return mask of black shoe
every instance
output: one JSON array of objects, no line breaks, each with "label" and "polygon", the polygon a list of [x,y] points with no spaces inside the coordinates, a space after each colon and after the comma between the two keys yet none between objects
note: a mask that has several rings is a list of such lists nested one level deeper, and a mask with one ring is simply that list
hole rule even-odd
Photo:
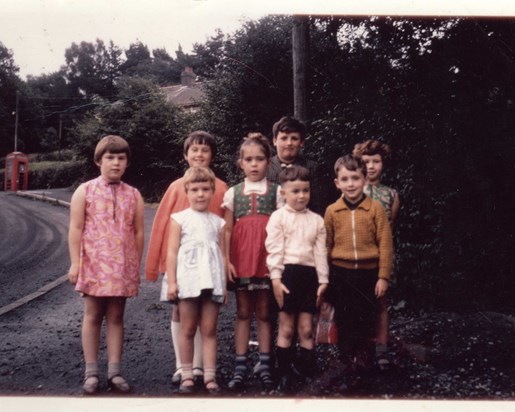
[{"label": "black shoe", "polygon": [[282,376],[279,379],[277,387],[277,391],[281,393],[288,393],[291,391],[292,385],[292,379],[290,374],[286,374]]},{"label": "black shoe", "polygon": [[245,385],[244,384],[245,376],[241,374],[237,373],[235,373],[232,378],[228,383],[228,389],[235,392],[239,392],[243,390]]}]

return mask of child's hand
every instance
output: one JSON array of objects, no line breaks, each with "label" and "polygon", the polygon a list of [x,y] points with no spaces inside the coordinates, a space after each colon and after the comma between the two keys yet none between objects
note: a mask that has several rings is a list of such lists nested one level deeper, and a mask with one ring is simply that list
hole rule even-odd
[{"label": "child's hand", "polygon": [[227,275],[228,279],[230,282],[234,282],[237,277],[237,274],[235,268],[233,264],[229,262],[227,266]]},{"label": "child's hand", "polygon": [[177,283],[175,282],[170,282],[170,278],[168,281],[167,298],[167,299],[171,301],[175,301],[178,297],[178,290]]},{"label": "child's hand", "polygon": [[320,307],[321,303],[322,303],[325,292],[327,290],[328,286],[327,282],[323,284],[319,284],[317,291],[317,295],[316,304],[317,307]]},{"label": "child's hand", "polygon": [[77,283],[78,277],[79,269],[78,265],[76,265],[72,264],[68,272],[68,279],[70,283],[75,285]]},{"label": "child's hand", "polygon": [[284,305],[284,293],[289,294],[290,292],[282,282],[281,279],[273,279],[272,282],[274,296],[278,305],[281,310]]},{"label": "child's hand", "polygon": [[378,298],[384,296],[388,288],[388,281],[384,279],[378,279],[378,280],[375,287],[375,296]]}]

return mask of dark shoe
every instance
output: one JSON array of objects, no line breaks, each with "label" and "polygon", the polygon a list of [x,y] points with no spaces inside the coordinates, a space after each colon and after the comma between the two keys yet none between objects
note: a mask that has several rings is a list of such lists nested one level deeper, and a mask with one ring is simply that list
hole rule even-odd
[{"label": "dark shoe", "polygon": [[290,392],[292,388],[292,378],[290,374],[287,374],[280,377],[278,383],[277,387],[277,391],[281,393],[285,393],[285,394]]},{"label": "dark shoe", "polygon": [[97,393],[99,389],[99,380],[98,376],[94,375],[85,378],[83,384],[83,393],[86,395],[92,395]]},{"label": "dark shoe", "polygon": [[239,392],[243,390],[244,388],[245,375],[244,375],[240,373],[235,373],[232,378],[228,383],[228,389],[235,392]]},{"label": "dark shoe", "polygon": [[187,378],[183,380],[182,380],[179,387],[178,391],[180,394],[187,395],[193,394],[195,390],[195,383],[193,379],[191,378]]},{"label": "dark shoe", "polygon": [[269,367],[260,367],[257,371],[255,370],[254,369],[256,377],[260,380],[262,387],[264,391],[270,391],[275,388],[274,387],[274,381]]},{"label": "dark shoe", "polygon": [[387,355],[385,354],[380,354],[376,356],[376,366],[379,371],[384,372],[390,371],[392,369],[392,365]]},{"label": "dark shoe", "polygon": [[116,375],[108,379],[108,385],[109,389],[113,392],[120,393],[126,393],[130,392],[130,387],[129,385],[124,378],[120,375]]},{"label": "dark shoe", "polygon": [[179,368],[174,372],[174,374],[172,378],[172,384],[175,385],[179,385],[181,382],[181,374],[182,370],[183,369]]},{"label": "dark shoe", "polygon": [[205,389],[208,394],[212,396],[215,396],[220,394],[221,393],[221,389],[220,387],[215,380],[210,380],[212,381],[205,382]]}]

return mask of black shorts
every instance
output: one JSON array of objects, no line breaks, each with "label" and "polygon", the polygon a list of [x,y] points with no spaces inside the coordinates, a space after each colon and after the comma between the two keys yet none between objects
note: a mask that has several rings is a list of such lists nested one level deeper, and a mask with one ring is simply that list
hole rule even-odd
[{"label": "black shorts", "polygon": [[316,271],[314,267],[299,265],[286,264],[282,276],[282,282],[290,292],[289,294],[284,293],[284,307],[278,310],[293,314],[297,314],[304,312],[315,314],[316,310],[316,295],[318,288],[318,279]]}]

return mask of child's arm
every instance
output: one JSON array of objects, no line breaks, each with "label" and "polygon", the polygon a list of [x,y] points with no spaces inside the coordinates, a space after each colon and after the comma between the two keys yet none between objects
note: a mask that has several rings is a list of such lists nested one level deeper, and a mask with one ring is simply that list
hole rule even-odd
[{"label": "child's arm", "polygon": [[394,200],[392,204],[391,215],[391,222],[392,230],[394,226],[400,209],[400,200],[399,196],[397,192],[395,192]]},{"label": "child's arm", "polygon": [[134,219],[134,225],[135,237],[138,254],[138,261],[141,262],[143,253],[144,241],[144,203],[141,195],[138,190],[137,194],[137,198],[136,211]]},{"label": "child's arm", "polygon": [[324,294],[328,286],[328,282],[329,272],[327,256],[326,239],[327,238],[325,224],[322,218],[318,217],[317,221],[318,223],[318,228],[314,248],[314,256],[316,269],[318,277],[319,286],[317,290],[317,297],[316,304],[318,308],[322,303]]},{"label": "child's arm", "polygon": [[181,228],[179,224],[174,220],[170,217],[169,229],[169,233],[167,253],[166,269],[168,277],[168,282],[167,299],[173,301],[178,298],[178,291],[176,274],[177,262],[177,256],[180,244]]},{"label": "child's arm", "polygon": [[[226,249],[225,245],[225,241],[226,233],[225,229],[226,224],[221,223],[223,224],[223,226],[220,231],[220,239],[219,239],[221,251],[224,258],[225,271],[225,275],[227,278],[227,260],[225,259],[226,253],[225,249]],[[228,303],[227,282],[225,282],[224,293],[224,299],[223,304],[227,304]]]},{"label": "child's arm", "polygon": [[268,253],[267,260],[267,264],[270,274],[274,296],[280,308],[282,308],[284,304],[284,293],[290,293],[288,289],[284,286],[281,279],[284,268],[284,253],[285,245],[284,230],[282,227],[279,217],[279,212],[274,212],[271,216],[266,228],[267,235],[265,243],[265,246]]},{"label": "child's arm", "polygon": [[72,197],[70,207],[70,224],[68,237],[69,251],[71,265],[68,274],[68,279],[72,284],[76,284],[78,277],[80,265],[80,251],[81,239],[84,227],[86,199],[85,198],[85,189],[82,184],[75,192]]},{"label": "child's arm", "polygon": [[162,253],[165,244],[165,240],[168,235],[169,231],[170,214],[175,211],[179,211],[176,206],[178,201],[178,191],[176,181],[174,181],[168,188],[163,197],[159,205],[154,218],[148,245],[145,266],[145,275],[147,280],[155,282],[157,280],[159,272]]},{"label": "child's arm", "polygon": [[388,288],[388,281],[391,271],[393,260],[393,244],[391,228],[385,210],[381,207],[377,207],[376,220],[375,225],[377,229],[376,236],[376,240],[379,252],[379,267],[378,280],[375,287],[375,294],[377,298],[384,296]]},{"label": "child's arm", "polygon": [[223,243],[224,247],[224,256],[226,264],[226,274],[229,281],[233,282],[237,276],[235,269],[233,265],[230,260],[230,250],[232,231],[234,224],[234,212],[226,207],[224,217],[226,223],[223,231],[224,235],[223,237],[224,239]]}]

